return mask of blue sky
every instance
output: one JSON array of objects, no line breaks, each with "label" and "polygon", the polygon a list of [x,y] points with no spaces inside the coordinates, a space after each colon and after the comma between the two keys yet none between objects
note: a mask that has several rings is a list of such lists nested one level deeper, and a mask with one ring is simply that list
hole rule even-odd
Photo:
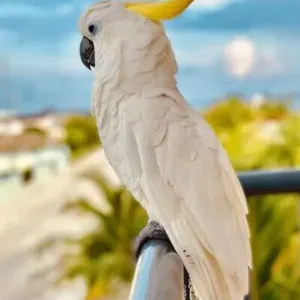
[{"label": "blue sky", "polygon": [[[178,84],[188,101],[196,107],[203,107],[228,93],[239,93],[249,97],[255,93],[266,92],[282,95],[293,94],[300,96],[300,16],[300,0],[196,0],[186,13],[177,19],[166,23],[166,28],[175,50],[179,64]],[[89,110],[90,105],[90,96],[92,80],[92,74],[81,65],[78,53],[80,38],[77,28],[77,21],[80,14],[91,1],[80,0],[0,0],[0,108],[11,107],[23,113],[35,112],[47,108],[56,108],[60,110],[79,109]]]}]

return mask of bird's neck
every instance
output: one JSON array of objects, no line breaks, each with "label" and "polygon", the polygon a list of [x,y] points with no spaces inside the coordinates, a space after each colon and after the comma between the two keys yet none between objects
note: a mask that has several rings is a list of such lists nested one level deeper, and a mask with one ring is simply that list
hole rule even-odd
[{"label": "bird's neck", "polygon": [[146,96],[149,92],[152,96],[157,90],[159,94],[163,90],[177,89],[176,75],[177,71],[177,65],[175,57],[171,48],[170,43],[166,36],[161,36],[161,40],[153,41],[150,47],[138,50],[129,46],[124,49],[122,47],[114,45],[114,49],[104,49],[105,45],[102,44],[100,52],[95,54],[96,60],[95,77],[92,97],[93,109],[94,114],[99,115],[99,109],[104,106],[114,108],[119,101],[127,95],[137,94]]}]

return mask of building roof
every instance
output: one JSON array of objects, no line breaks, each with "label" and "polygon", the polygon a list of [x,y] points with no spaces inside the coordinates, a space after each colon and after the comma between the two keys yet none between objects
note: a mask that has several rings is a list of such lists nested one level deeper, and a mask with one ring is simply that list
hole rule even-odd
[{"label": "building roof", "polygon": [[33,151],[43,147],[52,145],[56,144],[56,143],[45,136],[35,133],[27,133],[17,136],[8,136],[0,135],[0,152],[12,152]]}]

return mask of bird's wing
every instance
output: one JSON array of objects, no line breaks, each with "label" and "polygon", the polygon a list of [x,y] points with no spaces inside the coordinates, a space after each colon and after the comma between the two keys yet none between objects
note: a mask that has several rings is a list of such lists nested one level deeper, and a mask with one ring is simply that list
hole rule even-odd
[{"label": "bird's wing", "polygon": [[[174,247],[182,259],[191,277],[192,283],[199,294],[205,299],[231,299],[241,300],[248,291],[248,269],[251,265],[251,257],[249,241],[249,231],[246,218],[247,208],[245,196],[225,151],[208,125],[197,113],[188,107],[179,95],[166,95],[139,100],[135,103],[141,107],[140,111],[136,108],[130,108],[139,112],[132,121],[135,148],[139,149],[128,159],[139,165],[140,183],[148,201],[148,209],[164,227]],[[128,156],[132,148],[132,138],[131,143],[128,147]]]}]

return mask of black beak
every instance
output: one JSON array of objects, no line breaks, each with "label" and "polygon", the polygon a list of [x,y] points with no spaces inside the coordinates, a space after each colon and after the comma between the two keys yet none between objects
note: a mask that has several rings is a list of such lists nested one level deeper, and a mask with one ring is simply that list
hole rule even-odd
[{"label": "black beak", "polygon": [[85,37],[83,37],[80,46],[80,56],[83,63],[88,69],[91,69],[91,67],[95,67],[95,55],[94,46],[92,41]]}]

